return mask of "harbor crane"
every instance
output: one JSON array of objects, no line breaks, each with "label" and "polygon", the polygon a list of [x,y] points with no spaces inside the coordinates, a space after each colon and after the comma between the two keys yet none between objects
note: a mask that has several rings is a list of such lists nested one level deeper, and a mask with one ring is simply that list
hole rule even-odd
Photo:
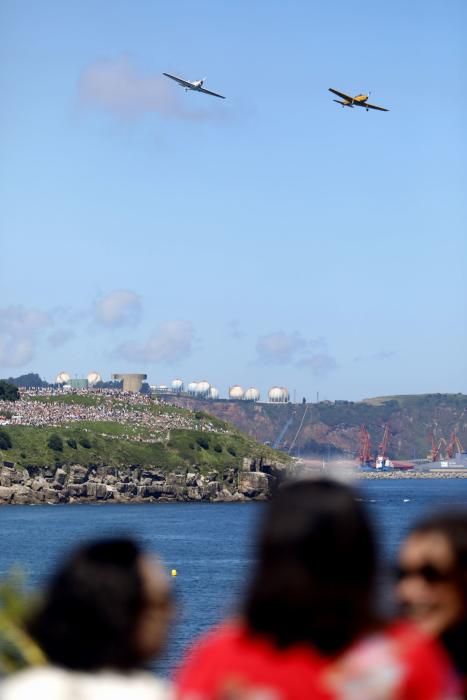
[{"label": "harbor crane", "polygon": [[361,466],[372,466],[371,442],[371,438],[366,426],[362,424],[359,430],[359,441],[360,445],[359,452],[359,460]]},{"label": "harbor crane", "polygon": [[454,456],[456,451],[459,453],[465,452],[464,451],[463,447],[457,435],[456,431],[452,431],[450,439],[446,449],[448,459],[452,459]]},{"label": "harbor crane", "polygon": [[379,451],[378,457],[379,455],[384,461],[387,457],[387,453],[390,437],[390,427],[389,423],[386,423],[384,428],[383,437],[378,449]]}]

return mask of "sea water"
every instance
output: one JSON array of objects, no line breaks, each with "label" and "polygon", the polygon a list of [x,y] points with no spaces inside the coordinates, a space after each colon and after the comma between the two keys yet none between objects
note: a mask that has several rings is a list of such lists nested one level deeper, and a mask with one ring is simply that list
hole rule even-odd
[{"label": "sea water", "polygon": [[[0,577],[17,565],[28,575],[29,585],[34,588],[41,587],[66,550],[78,543],[106,535],[129,534],[137,537],[145,548],[160,555],[169,570],[177,569],[177,577],[173,579],[178,611],[172,627],[168,649],[158,665],[162,673],[169,674],[176,666],[188,646],[199,634],[236,609],[249,577],[256,553],[256,536],[264,504],[258,503],[213,504],[205,503],[135,504],[5,506],[0,508],[2,540],[0,559]],[[360,481],[360,497],[369,510],[376,528],[382,561],[387,563],[393,560],[402,538],[414,521],[433,510],[467,506],[467,480],[412,480],[404,478],[399,480]]]}]

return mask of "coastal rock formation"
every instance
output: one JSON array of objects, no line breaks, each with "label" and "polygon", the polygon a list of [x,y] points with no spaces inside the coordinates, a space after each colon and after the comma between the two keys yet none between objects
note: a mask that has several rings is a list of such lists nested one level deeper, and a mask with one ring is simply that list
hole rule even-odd
[{"label": "coastal rock formation", "polygon": [[137,465],[122,467],[99,465],[80,465],[39,467],[34,465],[24,467],[3,463],[0,468],[0,504],[23,504],[95,502],[142,502],[201,501],[218,502],[260,500],[267,500],[288,469],[284,464],[276,463],[266,465],[257,460],[244,459],[240,468],[228,467],[222,470],[202,471],[197,465],[168,472],[159,468],[142,468]]},{"label": "coastal rock formation", "polygon": [[269,443],[287,453],[293,446],[292,454],[299,454],[303,457],[354,458],[359,452],[359,429],[363,423],[368,430],[373,446],[377,447],[382,439],[385,424],[390,424],[389,458],[398,460],[425,459],[431,448],[429,436],[432,432],[437,440],[444,436],[447,440],[454,430],[463,446],[467,446],[467,394],[423,394],[380,397],[356,402],[348,401],[322,401],[318,403],[258,403],[240,400],[211,400],[181,395],[166,396],[166,402],[194,411],[204,411],[235,426],[244,433],[263,443]]}]

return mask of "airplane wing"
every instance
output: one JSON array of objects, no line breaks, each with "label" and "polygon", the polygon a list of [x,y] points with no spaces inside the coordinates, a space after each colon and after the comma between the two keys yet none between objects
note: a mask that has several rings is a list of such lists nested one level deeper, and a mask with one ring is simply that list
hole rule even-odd
[{"label": "airplane wing", "polygon": [[366,103],[362,103],[362,106],[366,107],[364,108],[369,108],[381,111],[389,111],[388,109],[374,105],[370,104],[365,102]]},{"label": "airplane wing", "polygon": [[353,108],[353,105],[347,102],[340,100],[333,99],[333,101],[347,107]]},{"label": "airplane wing", "polygon": [[163,75],[175,81],[180,85],[184,87],[193,88],[193,84],[188,81],[185,80],[173,75],[164,72]]},{"label": "airplane wing", "polygon": [[221,95],[201,87],[200,88],[199,86],[198,91],[205,93],[209,95],[219,97],[217,98],[225,99],[225,97]]},{"label": "airplane wing", "polygon": [[352,101],[353,97],[346,94],[338,91],[332,88],[329,88],[329,91],[342,98],[349,101]]}]

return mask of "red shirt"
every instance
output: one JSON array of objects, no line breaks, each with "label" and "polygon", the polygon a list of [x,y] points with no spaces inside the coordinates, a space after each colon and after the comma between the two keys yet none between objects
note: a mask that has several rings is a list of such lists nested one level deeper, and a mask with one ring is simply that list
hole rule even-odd
[{"label": "red shirt", "polygon": [[394,624],[385,630],[364,639],[337,658],[330,659],[321,655],[310,646],[303,644],[284,650],[277,649],[267,638],[253,635],[240,623],[228,623],[210,633],[197,643],[176,678],[179,700],[404,700],[455,700],[461,696],[456,692],[451,669],[441,649],[409,624]]}]

